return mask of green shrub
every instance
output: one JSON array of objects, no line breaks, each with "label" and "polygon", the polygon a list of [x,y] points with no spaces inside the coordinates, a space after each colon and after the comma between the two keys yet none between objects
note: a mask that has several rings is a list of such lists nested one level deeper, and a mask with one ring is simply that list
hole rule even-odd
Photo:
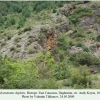
[{"label": "green shrub", "polygon": [[7,38],[9,41],[12,37],[12,35],[10,34],[9,35],[8,33]]},{"label": "green shrub", "polygon": [[41,33],[39,36],[39,41],[42,42],[44,41],[45,37],[45,35],[44,37]]},{"label": "green shrub", "polygon": [[78,21],[78,17],[79,19],[78,15],[75,14],[74,16],[74,14],[68,17],[71,22],[73,23],[77,23]]},{"label": "green shrub", "polygon": [[23,32],[30,31],[31,29],[31,27],[29,26],[25,28],[24,28]]},{"label": "green shrub", "polygon": [[31,54],[36,53],[36,50],[32,48],[29,48],[28,53]]},{"label": "green shrub", "polygon": [[1,46],[4,46],[6,43],[6,41],[2,41]]},{"label": "green shrub", "polygon": [[75,37],[80,37],[84,38],[85,36],[84,32],[83,34],[82,32],[82,30],[79,34],[79,32],[75,33]]},{"label": "green shrub", "polygon": [[89,48],[84,45],[83,44],[82,48],[84,52],[89,52],[90,51]]},{"label": "green shrub", "polygon": [[71,79],[67,79],[63,81],[63,85],[66,86],[73,86],[73,83]]},{"label": "green shrub", "polygon": [[53,9],[53,13],[56,13],[56,9]]},{"label": "green shrub", "polygon": [[91,16],[93,13],[91,9],[86,7],[79,7],[77,8],[76,8],[72,14],[68,17],[71,22],[74,23],[76,23],[80,20],[78,19],[84,16]]},{"label": "green shrub", "polygon": [[14,51],[16,49],[13,45],[11,48],[10,46],[10,51]]},{"label": "green shrub", "polygon": [[97,36],[97,41],[100,41],[100,35]]},{"label": "green shrub", "polygon": [[31,12],[28,6],[27,5],[24,9],[23,7],[22,14],[25,18],[30,17],[31,13]]},{"label": "green shrub", "polygon": [[71,55],[70,60],[71,61],[72,61],[76,64],[87,65],[87,66],[95,64],[97,64],[98,60],[99,59],[95,57],[91,54],[87,52],[77,52],[79,53],[75,53]]},{"label": "green shrub", "polygon": [[19,19],[17,29],[22,28],[20,27],[24,26],[26,20],[24,16],[20,16]]},{"label": "green shrub", "polygon": [[57,89],[58,87],[58,85],[55,79],[51,78],[49,79],[44,79],[43,81],[41,80],[39,84],[41,89]]},{"label": "green shrub", "polygon": [[18,32],[18,35],[21,35],[22,33],[22,31],[20,29]]},{"label": "green shrub", "polygon": [[54,75],[56,79],[60,79],[59,80],[68,78],[70,75],[70,73],[69,66],[65,64],[63,62],[58,64],[57,65],[55,68]]},{"label": "green shrub", "polygon": [[11,26],[11,25],[15,25],[16,21],[15,18],[11,17],[12,18],[7,19],[5,26],[7,28]]},{"label": "green shrub", "polygon": [[15,25],[16,22],[15,18],[12,17],[10,20],[11,25]]},{"label": "green shrub", "polygon": [[89,48],[85,46],[82,42],[83,41],[78,41],[80,42],[76,42],[76,46],[79,47],[81,47],[84,52],[89,52]]},{"label": "green shrub", "polygon": [[0,25],[1,27],[4,23],[4,19],[2,15],[0,13]]},{"label": "green shrub", "polygon": [[[86,66],[81,66],[79,69],[73,68],[71,72],[71,80],[72,80],[73,86],[76,84],[76,85],[79,85],[85,88],[87,87],[87,88],[90,87],[92,85],[92,79],[91,80],[90,73],[88,72],[88,70]],[[79,70],[80,69],[80,70]]]},{"label": "green shrub", "polygon": [[68,50],[66,49],[70,48],[69,42],[69,38],[68,40],[66,34],[62,33],[58,38],[57,42],[58,40],[58,47],[63,50]]},{"label": "green shrub", "polygon": [[[21,62],[23,61],[19,62],[21,61],[12,60],[5,58],[6,59],[2,60],[2,66],[0,66],[0,76],[2,80],[3,78],[4,82],[2,83],[2,87],[0,87],[0,88],[13,89],[23,89],[27,88],[28,89],[33,88],[37,88],[38,76],[39,78],[38,73],[34,66],[35,66],[35,63],[33,59],[32,62],[28,61],[25,61]],[[1,65],[1,61],[0,63]]]},{"label": "green shrub", "polygon": [[83,47],[84,45],[82,41],[77,41],[76,44],[77,47]]},{"label": "green shrub", "polygon": [[81,17],[86,16],[91,16],[93,14],[92,9],[85,7],[79,7],[75,9],[73,14],[78,14],[80,18]]},{"label": "green shrub", "polygon": [[16,43],[20,41],[21,39],[22,38],[17,36],[14,40],[15,43],[16,41]]},{"label": "green shrub", "polygon": [[58,54],[61,62],[65,59],[65,55],[67,53],[63,50],[60,50],[58,47]]}]

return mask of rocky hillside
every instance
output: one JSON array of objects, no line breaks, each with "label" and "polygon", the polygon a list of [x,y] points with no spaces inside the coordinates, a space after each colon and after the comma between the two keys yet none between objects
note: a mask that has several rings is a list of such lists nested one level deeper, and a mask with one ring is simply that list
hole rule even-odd
[{"label": "rocky hillside", "polygon": [[[100,56],[100,53],[99,48],[100,44],[98,40],[96,39],[99,35],[100,29],[99,20],[100,10],[99,3],[97,2],[73,2],[71,3],[66,3],[63,7],[57,8],[55,13],[51,12],[53,11],[45,12],[47,11],[43,12],[41,10],[41,13],[44,13],[48,15],[48,18],[46,18],[42,20],[41,18],[37,20],[35,20],[39,23],[36,25],[34,24],[34,16],[32,16],[33,18],[31,18],[27,19],[28,23],[30,23],[30,21],[33,21],[33,25],[32,23],[27,26],[26,24],[26,27],[16,30],[12,28],[10,31],[10,29],[1,33],[0,37],[0,41],[1,45],[0,44],[1,52],[4,56],[6,55],[11,58],[21,58],[26,59],[35,56],[38,52],[50,50],[56,47],[57,45],[57,38],[62,32],[69,36],[70,35],[71,40],[73,36],[74,40],[75,39],[74,35],[79,31],[77,30],[82,29],[85,30],[77,34],[84,35],[82,41],[84,46],[88,49],[89,49],[92,54],[98,57]],[[83,48],[73,45],[72,47],[67,49],[68,52],[76,52],[81,50],[82,52]],[[42,16],[40,15],[36,16],[38,17]],[[75,38],[79,37],[81,37],[83,36],[78,36]],[[42,23],[38,21],[41,20],[42,22]],[[72,26],[73,24],[74,26],[74,27]],[[93,49],[95,50],[92,50]]]},{"label": "rocky hillside", "polygon": [[[3,55],[4,56],[6,55],[7,57],[14,58],[27,59],[34,56],[39,52],[46,51],[51,49],[56,46],[56,36],[61,32],[65,31],[65,32],[69,30],[70,25],[69,24],[68,18],[67,18],[64,16],[58,11],[59,15],[56,14],[58,13],[52,13],[52,11],[49,11],[49,13],[45,11],[41,11],[40,15],[36,14],[36,17],[41,17],[43,12],[44,15],[49,17],[43,18],[45,19],[41,18],[35,20],[36,21],[35,23],[39,22],[38,23],[37,25],[35,24],[34,23],[34,16],[32,16],[33,18],[30,18],[30,17],[27,19],[26,26],[16,30],[17,29],[13,29],[14,26],[13,26],[8,29],[2,30],[5,32],[2,32],[0,36],[0,41],[1,45],[0,46],[1,52]],[[29,23],[33,21],[33,23],[29,24]],[[42,22],[39,21],[41,20]],[[28,26],[27,24],[28,22]],[[4,30],[8,30],[6,31]]]},{"label": "rocky hillside", "polygon": [[[100,75],[99,70],[100,72],[100,2],[90,1],[85,1],[67,2],[69,1],[61,2],[57,1],[51,2],[42,1],[40,2],[0,2],[1,7],[0,10],[1,11],[0,18],[0,51],[2,55],[4,62],[3,62],[6,67],[9,66],[13,68],[15,64],[20,70],[20,73],[27,76],[27,83],[28,85],[24,84],[25,88],[26,88],[29,84],[28,88],[34,88],[33,83],[34,83],[37,89],[37,85],[33,81],[29,80],[28,80],[31,75],[32,74],[34,79],[38,79],[39,88],[47,88],[51,86],[51,88],[59,88],[61,87],[56,87],[57,85],[53,87],[51,83],[55,82],[54,79],[56,79],[58,84],[63,85],[61,88],[96,88],[100,87],[99,83]],[[10,83],[7,79],[7,76],[2,75],[1,79],[4,85],[0,86],[6,88],[6,83],[8,87]],[[25,81],[23,77],[21,82],[18,83],[18,87],[24,88],[21,84]],[[45,82],[46,86],[49,82],[50,86],[45,87],[45,85],[40,85],[40,81]],[[20,62],[13,62],[13,60],[24,61],[29,61],[21,64]],[[33,68],[32,73],[30,69],[30,68]],[[97,79],[94,74],[98,75]],[[23,65],[22,64],[26,66],[23,67],[19,67]],[[30,86],[30,81],[33,82]],[[27,66],[30,66],[28,69],[27,71]],[[15,71],[17,76],[19,74]],[[11,78],[10,74],[8,79]],[[8,58],[8,61],[4,60]],[[10,58],[11,62],[8,62]],[[31,74],[26,74],[30,72]],[[11,82],[14,86],[12,80]],[[13,80],[16,82],[16,79]],[[86,79],[84,82],[84,78]],[[15,87],[17,88],[17,84]]]}]

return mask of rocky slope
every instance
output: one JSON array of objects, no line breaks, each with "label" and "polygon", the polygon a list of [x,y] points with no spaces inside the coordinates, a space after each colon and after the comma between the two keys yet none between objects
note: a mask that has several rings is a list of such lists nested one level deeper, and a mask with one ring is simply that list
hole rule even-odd
[{"label": "rocky slope", "polygon": [[[91,8],[93,12],[94,13],[90,16],[86,16],[82,18],[80,18],[76,25],[79,29],[80,27],[82,28],[86,31],[92,31],[94,36],[92,36],[96,38],[99,35],[100,31],[100,25],[98,21],[97,20],[97,15],[100,14],[100,7],[98,2],[83,2],[77,3],[79,2],[73,2],[75,3],[67,4],[66,4],[62,7],[57,9],[57,13],[59,13],[59,15],[58,15],[55,13],[50,13],[50,15],[51,19],[48,19],[45,23],[44,25],[37,25],[39,26],[32,25],[30,30],[22,28],[21,30],[15,30],[13,33],[13,37],[12,35],[11,39],[7,40],[6,36],[5,38],[5,33],[1,34],[0,37],[0,43],[1,41],[0,49],[2,50],[0,50],[4,57],[6,55],[11,58],[27,59],[34,56],[39,52],[42,52],[50,50],[56,47],[57,45],[57,40],[58,36],[62,33],[66,33],[66,36],[75,34],[77,31],[78,30],[74,28],[74,30],[72,27],[69,19],[68,18],[69,16],[73,14],[74,10],[78,7],[84,7]],[[92,54],[95,56],[99,57],[100,55],[99,46],[100,48],[100,44],[99,40],[97,43],[97,41],[86,38],[85,38],[82,40],[85,46],[91,50]],[[73,53],[81,51],[83,51],[84,50],[80,47],[78,47],[74,45],[66,51]],[[92,53],[92,48],[94,51]]]}]

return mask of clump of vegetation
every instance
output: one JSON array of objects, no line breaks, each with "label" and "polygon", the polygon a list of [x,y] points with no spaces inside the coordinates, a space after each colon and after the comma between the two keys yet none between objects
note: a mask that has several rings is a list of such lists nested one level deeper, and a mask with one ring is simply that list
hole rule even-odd
[{"label": "clump of vegetation", "polygon": [[62,33],[58,38],[58,44],[59,48],[64,49],[62,50],[67,50],[70,46],[68,40],[70,40],[66,38],[68,38],[65,33]]},{"label": "clump of vegetation", "polygon": [[24,16],[20,16],[18,23],[17,29],[22,28],[20,27],[24,26],[26,20]]},{"label": "clump of vegetation", "polygon": [[78,19],[84,16],[91,16],[93,14],[92,9],[85,7],[79,7],[77,8],[76,8],[72,14],[68,17],[71,22],[74,23],[76,23],[80,20]]},{"label": "clump of vegetation", "polygon": [[20,41],[21,37],[16,37],[14,40],[16,43]]},{"label": "clump of vegetation", "polygon": [[7,34],[7,40],[9,40],[13,37],[12,36],[11,34]]},{"label": "clump of vegetation", "polygon": [[14,51],[16,49],[13,45],[11,48],[10,46],[10,51]]},{"label": "clump of vegetation", "polygon": [[100,35],[97,36],[97,41],[100,41]]},{"label": "clump of vegetation", "polygon": [[36,50],[33,48],[29,48],[28,53],[31,54],[36,53]]},{"label": "clump of vegetation", "polygon": [[21,35],[22,33],[22,31],[20,29],[18,32],[18,35]]},{"label": "clump of vegetation", "polygon": [[41,33],[39,36],[39,41],[42,42],[43,42],[45,38]]},{"label": "clump of vegetation", "polygon": [[70,70],[69,66],[63,63],[61,63],[57,64],[57,66],[55,68],[54,77],[55,75],[56,79],[60,80],[68,78],[70,76],[70,72],[69,68]]},{"label": "clump of vegetation", "polygon": [[[92,30],[85,31],[84,29],[78,27],[77,29],[76,25],[81,19],[91,16],[93,13],[92,9],[91,9],[87,7],[77,7],[76,5],[72,12],[68,16],[70,23],[71,21],[70,30],[74,31],[73,33],[68,35],[65,33],[58,33],[57,36],[57,46],[49,52],[43,51],[43,53],[39,53],[37,54],[33,57],[29,59],[25,60],[18,60],[5,57],[0,56],[0,88],[3,89],[55,89],[59,88],[59,83],[61,86],[61,88],[79,88],[77,89],[84,88],[88,88],[99,87],[100,89],[99,80],[97,85],[95,82],[96,79],[93,76],[93,80],[92,77],[93,75],[89,73],[87,65],[88,66],[95,65],[99,65],[100,63],[100,59],[92,55],[89,51],[90,51],[90,49],[93,54],[96,50],[96,45],[92,46],[89,49],[83,42],[83,38],[95,40],[100,41],[100,37],[99,34],[96,38],[91,36],[94,34]],[[49,24],[49,21],[52,28],[59,27],[59,25],[54,26],[51,13],[56,13],[52,15],[55,15],[59,19],[55,19],[57,23],[61,23],[61,18],[60,20],[61,15],[59,12],[58,7],[62,7],[66,2],[70,6],[68,3],[72,3],[71,2],[65,1],[64,2],[60,1],[54,1],[50,2],[42,1],[26,2],[22,1],[22,2],[17,1],[15,2],[1,2],[0,5],[0,24],[1,28],[0,29],[0,33],[2,33],[2,37],[6,36],[5,40],[1,40],[0,41],[1,45],[0,46],[1,47],[6,44],[6,40],[10,40],[11,39],[13,35],[12,33],[8,34],[6,33],[10,30],[9,29],[17,32],[15,29],[19,30],[18,35],[22,35],[18,36],[14,39],[16,46],[12,46],[10,47],[10,51],[15,53],[17,57],[18,56],[23,56],[18,52],[21,52],[21,36],[22,36],[23,36],[26,31],[30,31],[31,29],[32,24],[39,26],[38,21],[41,25],[42,23],[43,28],[41,28],[41,32],[44,32],[39,35],[40,36],[35,38],[31,33],[29,33],[27,42],[25,45],[25,50],[28,51],[24,53],[26,58],[31,55],[38,52],[38,48],[39,49],[37,45],[31,48],[30,45],[33,42],[40,42],[42,47],[45,47],[43,42],[46,42],[44,33],[48,33],[48,25],[46,28],[45,24]],[[84,50],[81,52],[73,53],[73,51],[71,55],[68,50],[73,49],[72,46],[80,47]],[[100,14],[97,14],[96,19],[97,23],[100,23]],[[96,9],[96,4],[94,8]],[[94,82],[96,84],[91,84]]]},{"label": "clump of vegetation", "polygon": [[30,31],[31,29],[30,25],[29,27],[23,29],[23,32]]},{"label": "clump of vegetation", "polygon": [[7,19],[5,27],[8,28],[10,26],[15,25],[16,21],[15,18],[11,17],[12,18]]},{"label": "clump of vegetation", "polygon": [[[75,87],[76,88],[75,84],[79,85],[79,87],[83,88],[87,88],[91,87],[92,83],[92,78],[91,80],[90,73],[89,74],[88,70],[86,66],[82,66],[81,68],[80,66],[80,70],[78,69],[73,69],[71,73],[71,78],[72,82]],[[77,88],[78,88],[78,87],[77,86]]]},{"label": "clump of vegetation", "polygon": [[77,52],[79,53],[75,53],[71,55],[70,60],[71,61],[72,61],[76,64],[85,65],[89,66],[90,65],[94,65],[98,64],[99,59],[95,57],[91,54],[87,52]]},{"label": "clump of vegetation", "polygon": [[56,9],[53,9],[53,13],[56,13]]},{"label": "clump of vegetation", "polygon": [[4,46],[6,43],[6,41],[1,41],[1,46]]},{"label": "clump of vegetation", "polygon": [[18,44],[16,45],[18,49],[19,48],[21,47],[21,44]]}]

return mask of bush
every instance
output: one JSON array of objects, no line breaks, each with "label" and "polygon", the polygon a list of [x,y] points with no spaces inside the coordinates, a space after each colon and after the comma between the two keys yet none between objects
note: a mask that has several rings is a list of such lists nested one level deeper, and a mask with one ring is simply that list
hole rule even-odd
[{"label": "bush", "polygon": [[25,18],[30,17],[31,13],[31,12],[28,6],[27,6],[22,10],[22,14]]},{"label": "bush", "polygon": [[31,29],[31,27],[29,26],[25,28],[24,28],[23,32],[30,31]]},{"label": "bush", "polygon": [[2,15],[0,13],[0,25],[1,27],[4,23],[4,19]]},{"label": "bush", "polygon": [[79,19],[80,18],[84,16],[91,16],[93,13],[91,9],[89,8],[83,7],[79,7],[77,8],[76,8],[72,14],[68,17],[71,22],[73,23],[77,23]]},{"label": "bush", "polygon": [[26,20],[25,17],[21,16],[19,19],[17,29],[22,28],[20,27],[24,26]]},{"label": "bush", "polygon": [[61,61],[63,61],[65,57],[65,52],[63,50],[59,50],[58,48],[58,52],[60,60]]},{"label": "bush", "polygon": [[[2,66],[0,66],[0,77],[2,81],[2,87],[0,87],[0,88],[13,89],[17,89],[15,88],[19,89],[23,89],[27,88],[28,89],[33,88],[37,88],[38,76],[39,78],[37,70],[34,68],[35,63],[32,59],[32,62],[28,61],[25,61],[21,62],[23,61],[19,62],[21,61],[16,61],[5,58],[6,59],[2,60]],[[0,63],[1,65],[1,61]]]},{"label": "bush", "polygon": [[15,18],[12,17],[10,20],[11,25],[15,25],[16,22]]},{"label": "bush", "polygon": [[16,49],[13,45],[11,48],[10,46],[10,51],[14,51]]},{"label": "bush", "polygon": [[[91,86],[92,84],[92,80],[90,76],[90,72],[89,74],[88,70],[86,66],[82,66],[78,69],[73,68],[71,72],[71,79],[74,87],[74,85],[79,85],[84,88],[87,88]],[[79,71],[79,69],[80,69],[80,70]]]},{"label": "bush", "polygon": [[64,80],[63,83],[64,86],[73,86],[73,83],[71,79],[66,79],[68,80]]},{"label": "bush", "polygon": [[43,89],[57,89],[58,87],[56,80],[52,78],[48,79],[44,79],[43,81],[41,80],[39,84],[40,84],[40,88]]},{"label": "bush", "polygon": [[97,41],[100,41],[100,35],[97,36]]},{"label": "bush", "polygon": [[29,48],[28,53],[31,54],[38,52],[35,50],[33,49],[35,48]]},{"label": "bush", "polygon": [[53,9],[53,13],[56,13],[56,9]]},{"label": "bush", "polygon": [[16,21],[15,18],[11,17],[12,18],[7,19],[5,26],[7,28],[11,26],[11,25],[15,25]]},{"label": "bush", "polygon": [[57,42],[58,40],[58,47],[63,50],[68,50],[66,49],[70,48],[69,41],[67,38],[66,34],[62,33],[58,38]]},{"label": "bush", "polygon": [[75,14],[72,15],[68,17],[69,19],[72,23],[77,23],[78,21],[78,15],[73,15]]},{"label": "bush", "polygon": [[84,45],[83,44],[82,48],[84,52],[89,52],[90,51],[89,48]]},{"label": "bush", "polygon": [[70,58],[70,61],[72,61],[76,64],[87,65],[87,66],[91,65],[95,64],[93,65],[97,64],[98,60],[99,59],[95,57],[91,54],[86,52],[77,52],[79,53],[72,54]]},{"label": "bush", "polygon": [[12,37],[12,35],[10,34],[9,35],[8,33],[7,38],[9,41]]},{"label": "bush", "polygon": [[45,39],[45,36],[41,34],[39,36],[39,40],[42,44]]},{"label": "bush", "polygon": [[21,39],[22,38],[17,36],[14,40],[15,43],[16,41],[16,43],[20,41]]},{"label": "bush", "polygon": [[60,79],[59,80],[68,78],[70,75],[70,73],[69,66],[63,63],[61,63],[57,64],[57,66],[55,68],[54,75],[56,79]]}]

